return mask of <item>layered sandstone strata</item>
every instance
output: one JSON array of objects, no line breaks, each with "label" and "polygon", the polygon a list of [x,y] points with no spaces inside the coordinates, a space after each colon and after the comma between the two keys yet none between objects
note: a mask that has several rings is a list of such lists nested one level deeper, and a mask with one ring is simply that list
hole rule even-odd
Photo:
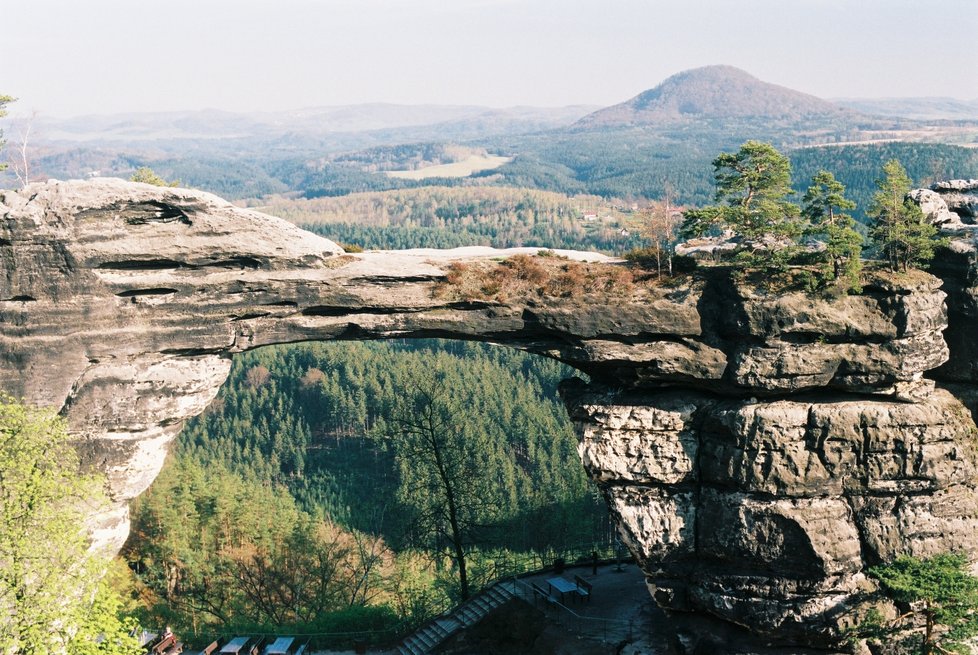
[{"label": "layered sandstone strata", "polygon": [[[126,503],[150,484],[183,420],[202,411],[224,382],[234,353],[269,344],[308,340],[439,337],[487,340],[558,358],[590,374],[589,387],[567,386],[566,398],[581,431],[584,465],[603,490],[625,539],[643,565],[658,603],[678,613],[712,617],[771,643],[833,647],[872,587],[864,569],[901,553],[927,554],[976,545],[975,429],[971,416],[953,394],[970,399],[976,360],[965,335],[945,343],[948,309],[962,336],[974,322],[974,255],[966,249],[949,261],[944,282],[926,274],[873,277],[859,295],[832,298],[766,291],[717,268],[668,285],[645,284],[566,300],[528,292],[506,300],[460,300],[442,292],[449,262],[510,255],[483,249],[346,254],[334,244],[272,217],[234,207],[208,194],[107,180],[34,185],[25,191],[0,193],[0,389],[34,402],[61,408],[88,464],[105,471],[115,506],[101,520],[94,536],[108,547],[118,547],[128,531]],[[935,370],[958,387],[936,389],[928,375]]]}]

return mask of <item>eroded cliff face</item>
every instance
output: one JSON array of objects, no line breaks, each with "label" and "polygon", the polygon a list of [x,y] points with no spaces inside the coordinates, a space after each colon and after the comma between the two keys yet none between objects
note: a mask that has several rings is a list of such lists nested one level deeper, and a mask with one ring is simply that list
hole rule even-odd
[{"label": "eroded cliff face", "polygon": [[[571,301],[527,293],[506,301],[454,300],[439,292],[449,261],[506,255],[497,251],[428,251],[345,254],[336,245],[274,218],[235,208],[208,194],[106,180],[35,185],[24,191],[0,193],[0,388],[34,403],[62,408],[87,463],[105,471],[115,506],[93,527],[96,540],[111,549],[120,546],[128,530],[127,502],[149,486],[183,420],[202,411],[224,383],[233,353],[268,344],[306,340],[435,337],[476,339],[514,346],[565,361],[591,375],[590,385],[568,384],[564,396],[578,425],[585,468],[601,487],[661,606],[692,616],[709,616],[763,642],[833,648],[873,587],[865,568],[904,552],[922,555],[962,548],[978,554],[978,479],[974,421],[960,399],[974,398],[977,354],[967,336],[975,321],[975,248],[948,251],[945,281],[923,274],[875,277],[860,295],[832,299],[769,293],[738,282],[720,268],[675,284],[596,292]],[[674,642],[692,652],[706,636],[692,631]],[[945,297],[951,300],[951,359],[943,334],[949,319]]]}]

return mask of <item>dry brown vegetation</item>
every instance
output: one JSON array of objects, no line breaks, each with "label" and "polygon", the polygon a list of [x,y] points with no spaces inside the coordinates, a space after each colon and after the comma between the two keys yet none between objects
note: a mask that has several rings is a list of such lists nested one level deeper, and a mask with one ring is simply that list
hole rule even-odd
[{"label": "dry brown vegetation", "polygon": [[488,300],[504,302],[517,298],[577,298],[592,294],[609,294],[617,296],[627,296],[633,293],[638,285],[649,283],[647,277],[622,264],[614,263],[587,263],[571,260],[542,251],[541,255],[533,256],[522,254],[500,261],[489,260],[451,263],[447,268],[445,281],[435,289],[436,296],[450,300]]}]

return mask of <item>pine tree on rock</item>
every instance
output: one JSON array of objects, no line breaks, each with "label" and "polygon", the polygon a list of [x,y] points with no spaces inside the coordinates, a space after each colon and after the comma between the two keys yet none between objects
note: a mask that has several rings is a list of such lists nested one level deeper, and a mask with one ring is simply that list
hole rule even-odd
[{"label": "pine tree on rock", "polygon": [[713,162],[716,189],[715,200],[717,204],[684,212],[684,221],[681,232],[684,237],[702,236],[713,230],[729,230],[745,239],[754,251],[765,253],[768,260],[787,258],[801,235],[802,227],[799,219],[799,207],[787,199],[793,192],[791,185],[791,166],[789,160],[770,144],[752,140],[744,143],[736,153],[721,153]]},{"label": "pine tree on rock", "polygon": [[831,264],[833,279],[844,284],[851,289],[857,289],[862,266],[860,258],[863,239],[859,232],[855,231],[856,221],[843,211],[856,209],[856,203],[845,197],[845,188],[829,171],[821,170],[812,178],[812,184],[803,197],[802,216],[810,222],[806,232],[824,242],[826,246],[826,254]]},{"label": "pine tree on rock", "polygon": [[894,159],[883,165],[883,177],[876,182],[878,190],[874,194],[868,214],[873,221],[870,232],[870,237],[893,271],[919,266],[933,258],[936,247],[941,243],[936,226],[927,222],[920,208],[907,197],[912,185],[911,179],[899,161]]}]

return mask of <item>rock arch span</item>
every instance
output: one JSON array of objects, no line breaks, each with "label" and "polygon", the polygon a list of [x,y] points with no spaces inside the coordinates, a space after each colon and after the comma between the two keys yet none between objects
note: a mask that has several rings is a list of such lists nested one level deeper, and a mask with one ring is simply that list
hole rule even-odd
[{"label": "rock arch span", "polygon": [[[920,555],[978,545],[978,460],[973,419],[959,399],[972,397],[969,368],[953,361],[947,379],[967,386],[938,387],[925,376],[948,361],[946,288],[954,298],[973,298],[974,251],[950,263],[945,281],[923,274],[898,278],[879,276],[858,296],[816,299],[800,294],[767,295],[716,269],[677,283],[591,292],[574,299],[544,297],[528,289],[505,301],[455,298],[439,292],[449,263],[507,256],[501,251],[425,251],[346,254],[333,243],[271,217],[234,207],[209,194],[106,180],[51,182],[0,196],[0,389],[33,403],[61,407],[86,462],[105,471],[115,505],[94,530],[96,541],[118,548],[128,531],[127,502],[149,486],[183,420],[204,410],[227,376],[232,354],[268,344],[311,340],[443,337],[497,342],[559,359],[590,374],[592,382],[565,387],[565,400],[578,428],[585,467],[602,488],[625,539],[642,564],[658,604],[675,611],[711,617],[744,628],[764,642],[833,648],[869,586],[864,568],[905,551]],[[975,320],[968,304],[952,307],[957,323]]]}]

